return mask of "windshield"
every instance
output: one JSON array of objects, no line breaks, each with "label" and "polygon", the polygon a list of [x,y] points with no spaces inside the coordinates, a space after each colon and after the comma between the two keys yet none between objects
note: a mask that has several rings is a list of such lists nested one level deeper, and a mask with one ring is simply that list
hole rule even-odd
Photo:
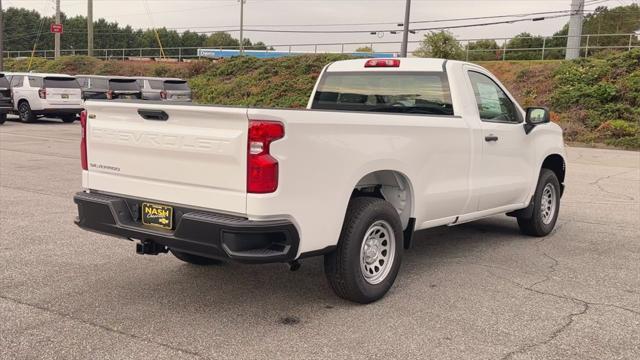
[{"label": "windshield", "polygon": [[166,81],[165,80],[164,85],[165,90],[169,91],[173,90],[174,91],[188,91],[190,90],[188,85],[186,81]]},{"label": "windshield", "polygon": [[406,113],[438,115],[454,115],[449,86],[445,73],[404,72],[355,72],[335,73],[327,72],[319,85],[312,104],[312,109],[321,109],[355,111]]},{"label": "windshield", "polygon": [[44,88],[69,89],[77,89],[81,87],[75,78],[60,78],[48,77],[44,79]]},{"label": "windshield", "polygon": [[118,80],[113,79],[109,81],[110,88],[111,90],[120,91],[140,91],[140,88],[138,84],[135,79],[127,80],[128,79]]}]

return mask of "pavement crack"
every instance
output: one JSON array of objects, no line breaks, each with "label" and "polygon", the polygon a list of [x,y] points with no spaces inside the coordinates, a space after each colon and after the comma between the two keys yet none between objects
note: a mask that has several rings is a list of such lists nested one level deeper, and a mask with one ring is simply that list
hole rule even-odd
[{"label": "pavement crack", "polygon": [[17,304],[30,307],[36,309],[61,317],[110,332],[116,334],[128,337],[135,340],[158,346],[177,352],[193,356],[200,359],[204,359],[205,357],[198,353],[193,351],[160,342],[133,334],[104,325],[97,323],[74,317],[72,315],[40,305],[26,302],[1,294],[0,293],[0,298]]},{"label": "pavement crack", "polygon": [[36,190],[10,186],[4,185],[0,185],[0,188],[5,188],[7,189],[21,191],[29,193],[47,196],[68,200],[71,198],[69,197],[63,196]]},{"label": "pavement crack", "polygon": [[[546,338],[536,342],[524,345],[505,354],[501,359],[504,360],[512,359],[516,355],[524,353],[539,346],[544,345],[554,340],[571,326],[576,318],[587,313],[591,306],[600,306],[611,307],[626,311],[640,316],[640,311],[638,311],[617,305],[612,304],[591,302],[571,296],[561,295],[537,289],[536,287],[552,279],[552,275],[560,264],[559,260],[540,248],[542,244],[553,235],[553,233],[548,236],[535,243],[536,249],[546,258],[551,261],[551,263],[543,279],[534,282],[529,285],[525,285],[519,282],[509,278],[501,276],[489,271],[494,276],[504,280],[524,290],[544,296],[549,296],[564,300],[569,301],[580,306],[581,310],[572,312],[566,316],[566,320],[562,325],[551,332]],[[564,225],[572,221],[567,221],[557,226],[554,233],[561,229]]]},{"label": "pavement crack", "polygon": [[576,312],[571,312],[566,318],[566,322],[562,325],[550,333],[548,337],[542,340],[529,344],[522,346],[519,348],[509,352],[502,357],[501,360],[506,360],[511,359],[518,354],[526,353],[528,351],[539,346],[545,345],[549,343],[554,340],[570,327],[573,323],[576,317],[586,314],[590,307],[588,303],[582,303],[582,309]]},{"label": "pavement crack", "polygon": [[627,200],[635,200],[635,198],[631,196],[607,190],[601,185],[601,181],[602,181],[613,178],[618,176],[626,174],[637,171],[634,169],[615,174],[606,176],[603,176],[588,184],[591,185],[595,185],[601,191],[610,195],[621,197]]},{"label": "pavement crack", "polygon": [[15,150],[4,148],[0,148],[1,151],[11,152],[23,154],[36,155],[50,157],[61,159],[71,160],[78,161],[78,157],[74,156],[69,156],[55,155],[48,153],[39,152],[25,151]]}]

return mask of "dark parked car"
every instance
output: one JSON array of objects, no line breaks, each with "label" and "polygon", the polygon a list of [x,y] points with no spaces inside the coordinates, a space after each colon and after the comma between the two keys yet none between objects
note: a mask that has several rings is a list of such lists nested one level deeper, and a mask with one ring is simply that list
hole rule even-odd
[{"label": "dark parked car", "polygon": [[169,101],[184,102],[188,102],[192,101],[191,90],[186,80],[175,78],[165,78],[143,77],[137,79],[138,83],[142,90],[143,98],[145,100]]},{"label": "dark parked car", "polygon": [[142,99],[142,93],[140,87],[134,78],[111,76],[81,75],[76,76],[76,77],[83,91],[83,99],[87,100],[94,99],[105,99],[109,100],[120,99]]},{"label": "dark parked car", "polygon": [[0,73],[0,124],[3,124],[7,118],[7,114],[11,111],[12,107],[12,103],[10,86],[10,82],[8,78],[4,74]]}]

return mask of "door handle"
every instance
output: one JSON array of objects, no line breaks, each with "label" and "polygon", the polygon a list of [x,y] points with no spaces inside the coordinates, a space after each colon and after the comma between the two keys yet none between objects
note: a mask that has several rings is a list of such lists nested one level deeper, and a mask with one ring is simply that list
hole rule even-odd
[{"label": "door handle", "polygon": [[487,136],[485,136],[485,141],[488,142],[497,142],[499,140],[498,136],[491,134]]},{"label": "door handle", "polygon": [[139,108],[138,113],[143,119],[149,120],[162,121],[166,121],[169,119],[169,115],[164,111],[160,110],[148,110],[140,109]]}]

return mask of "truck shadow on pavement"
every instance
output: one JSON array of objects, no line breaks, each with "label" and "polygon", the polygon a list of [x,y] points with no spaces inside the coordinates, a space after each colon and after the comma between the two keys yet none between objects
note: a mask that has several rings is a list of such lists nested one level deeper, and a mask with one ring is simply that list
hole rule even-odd
[{"label": "truck shadow on pavement", "polygon": [[[132,307],[155,299],[149,306],[162,313],[171,313],[178,307],[183,314],[191,311],[205,317],[220,316],[221,312],[231,312],[238,320],[257,321],[277,318],[280,323],[286,325],[295,325],[304,320],[304,315],[316,317],[310,309],[323,310],[338,308],[348,309],[358,305],[337,298],[330,289],[324,277],[322,256],[303,260],[301,269],[292,273],[285,264],[256,265],[228,264],[217,266],[201,267],[183,263],[167,255],[158,257],[147,257],[136,265],[139,271],[111,284],[111,288],[94,289],[97,293],[108,292],[108,296],[122,307]],[[506,217],[496,217],[450,228],[435,228],[416,233],[413,248],[405,252],[403,265],[395,285],[386,298],[373,305],[377,306],[394,301],[394,297],[403,297],[403,287],[408,286],[428,287],[430,283],[430,272],[439,266],[440,261],[454,259],[469,259],[501,247],[511,242],[532,240],[520,234],[514,220]],[[403,277],[407,273],[411,273],[412,277]]]},{"label": "truck shadow on pavement", "polygon": [[72,123],[64,123],[61,119],[44,117],[36,119],[35,121],[28,123],[23,123],[18,116],[9,116],[7,119],[7,123],[12,123],[25,125],[27,126],[32,125],[36,126],[49,125],[68,125],[79,124],[79,119]]}]

